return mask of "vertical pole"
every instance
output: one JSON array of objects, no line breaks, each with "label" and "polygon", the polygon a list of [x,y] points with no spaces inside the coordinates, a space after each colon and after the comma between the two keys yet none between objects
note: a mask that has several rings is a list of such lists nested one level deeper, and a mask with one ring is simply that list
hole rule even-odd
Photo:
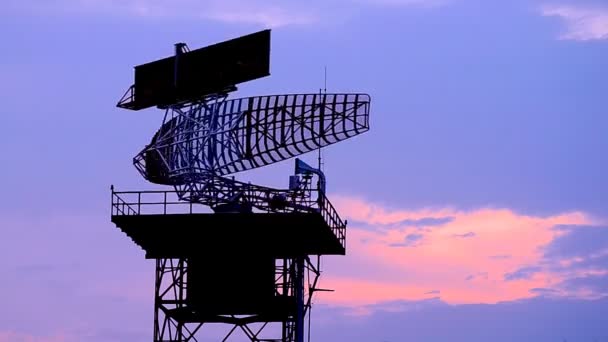
[{"label": "vertical pole", "polygon": [[245,149],[245,158],[252,158],[252,144],[253,120],[253,100],[249,98],[247,110],[244,113],[246,121],[245,134],[244,139],[245,139],[244,143]]},{"label": "vertical pole", "polygon": [[296,265],[296,273],[295,286],[296,304],[297,306],[296,311],[295,334],[295,342],[304,342],[304,257],[298,257],[295,259]]},{"label": "vertical pole", "polygon": [[180,61],[183,50],[186,45],[185,43],[177,43],[173,46],[175,46],[174,69],[173,82],[173,86],[170,94],[166,94],[167,98],[167,104],[176,103],[179,99],[179,90]]},{"label": "vertical pole", "polygon": [[[184,259],[178,259],[177,264],[177,268],[176,272],[178,275],[174,285],[178,287],[177,296],[177,303],[176,307],[181,309],[183,306],[183,282],[182,282],[184,274],[183,273],[183,265]],[[183,328],[184,324],[182,322],[178,322],[177,325],[178,341],[186,341],[183,333]]]},{"label": "vertical pole", "polygon": [[174,90],[176,91],[178,87],[179,66],[179,58],[182,54],[184,48],[186,44],[184,43],[177,43],[173,46],[175,46],[175,50],[174,69],[174,82],[173,87],[174,85]]},{"label": "vertical pole", "polygon": [[214,173],[216,161],[218,157],[217,154],[217,134],[218,136],[217,130],[219,122],[219,115],[221,106],[216,99],[213,104],[209,106],[206,115],[209,115],[209,127],[210,135],[208,139],[208,148],[207,153],[208,161],[207,159],[208,166]]},{"label": "vertical pole", "polygon": [[[283,279],[282,288],[282,294],[286,299],[289,295],[288,278],[288,259],[284,258],[283,260],[282,269],[282,281]],[[288,322],[289,321],[285,320],[282,323],[282,341],[286,341],[288,337]]]},{"label": "vertical pole", "polygon": [[154,308],[154,342],[161,341],[162,336],[160,330],[161,330],[160,325],[159,319],[160,301],[160,289],[162,276],[161,265],[161,259],[156,259],[155,281]]}]

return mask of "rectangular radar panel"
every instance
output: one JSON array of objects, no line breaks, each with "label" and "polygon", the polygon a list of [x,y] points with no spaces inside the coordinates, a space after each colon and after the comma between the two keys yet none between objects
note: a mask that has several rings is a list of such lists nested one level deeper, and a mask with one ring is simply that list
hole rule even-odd
[{"label": "rectangular radar panel", "polygon": [[135,82],[129,103],[119,103],[120,107],[136,110],[157,106],[164,106],[178,103],[198,100],[208,95],[224,91],[238,84],[270,75],[270,30],[263,30],[258,32],[187,52],[171,57],[140,65],[135,67]]}]

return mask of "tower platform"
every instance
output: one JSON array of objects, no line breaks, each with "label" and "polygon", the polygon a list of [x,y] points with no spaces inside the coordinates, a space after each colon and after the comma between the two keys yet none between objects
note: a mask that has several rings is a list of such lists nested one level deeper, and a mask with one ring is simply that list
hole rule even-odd
[{"label": "tower platform", "polygon": [[[304,290],[310,299],[317,280],[311,282],[311,271],[315,278],[320,274],[317,267],[310,263],[309,255],[345,255],[344,241],[345,227],[328,200],[321,210],[282,213],[278,212],[226,213],[196,212],[207,207],[178,200],[176,192],[168,191],[116,192],[112,189],[112,222],[144,250],[147,259],[155,259],[157,265],[155,306],[162,311],[165,318],[179,324],[226,323],[241,326],[257,322],[268,323],[295,322],[299,309],[303,304]],[[309,288],[304,289],[305,271],[309,282]],[[173,298],[164,298],[171,293]]]},{"label": "tower platform", "polygon": [[165,258],[183,258],[195,255],[212,255],[216,256],[253,253],[268,255],[277,258],[286,258],[305,255],[345,255],[345,249],[319,214],[293,213],[254,213],[250,214],[230,213],[201,213],[197,214],[176,214],[122,215],[112,216],[112,221],[127,235],[146,252],[147,259]]},{"label": "tower platform", "polygon": [[[331,215],[321,210],[317,212],[264,213],[201,213],[196,211],[198,205],[170,199],[176,195],[170,191],[126,192],[116,192],[112,191],[112,222],[144,250],[148,259],[169,258],[189,258],[193,256],[211,256],[219,258],[236,255],[246,256],[250,254],[263,255],[278,259],[310,255],[345,255],[344,237],[345,231],[344,223],[336,228]],[[155,196],[157,200],[149,200],[150,196]]]}]

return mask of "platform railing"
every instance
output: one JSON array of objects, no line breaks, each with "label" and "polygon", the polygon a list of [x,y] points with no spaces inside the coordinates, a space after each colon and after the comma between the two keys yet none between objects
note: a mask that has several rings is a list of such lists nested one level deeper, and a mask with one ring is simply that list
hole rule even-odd
[{"label": "platform railing", "polygon": [[324,220],[332,230],[333,234],[339,239],[341,245],[345,248],[346,238],[345,234],[346,232],[346,223],[342,221],[338,214],[336,210],[331,203],[324,195],[322,201],[321,213]]},{"label": "platform railing", "polygon": [[[154,215],[212,213],[211,209],[204,205],[187,201],[180,200],[177,191],[173,190],[161,191],[163,190],[139,191],[116,191],[112,185],[111,190],[111,216]],[[264,210],[267,212],[296,212],[318,212],[330,228],[343,247],[345,247],[346,224],[339,216],[336,210],[326,196],[322,195],[315,200],[304,201],[300,200],[297,201],[298,206],[289,206],[282,210]]]},{"label": "platform railing", "polygon": [[179,200],[175,191],[115,191],[112,187],[112,216],[144,215],[151,214],[188,214],[201,213],[205,212],[203,207],[192,203]]}]

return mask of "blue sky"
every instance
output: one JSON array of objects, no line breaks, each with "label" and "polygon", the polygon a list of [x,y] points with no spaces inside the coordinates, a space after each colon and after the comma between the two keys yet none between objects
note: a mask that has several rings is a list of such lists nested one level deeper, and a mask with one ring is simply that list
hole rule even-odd
[{"label": "blue sky", "polygon": [[[152,313],[152,265],[109,221],[109,185],[124,189],[150,188],[131,165],[131,159],[148,141],[162,120],[160,111],[127,112],[114,106],[132,81],[132,66],[171,55],[174,42],[183,41],[195,48],[266,28],[272,28],[271,77],[242,85],[237,96],[316,91],[323,86],[323,68],[328,67],[328,92],[366,92],[372,96],[371,131],[359,137],[325,149],[328,191],[350,225],[348,256],[328,259],[323,280],[337,291],[321,298],[313,321],[320,340],[340,340],[331,327],[353,332],[350,341],[440,341],[447,336],[456,341],[499,340],[546,341],[608,341],[608,331],[596,317],[605,316],[608,287],[608,153],[607,81],[608,77],[608,4],[602,1],[360,0],[313,1],[304,4],[281,1],[195,1],[7,0],[0,8],[0,32],[4,48],[0,58],[3,133],[0,137],[3,195],[0,199],[0,253],[6,273],[1,299],[11,310],[0,310],[0,341],[122,340],[128,336],[149,339]],[[293,167],[292,161],[244,174],[239,178],[283,187]],[[485,316],[489,324],[474,324]],[[31,301],[18,300],[27,292]],[[119,322],[133,320],[127,327]]]}]

